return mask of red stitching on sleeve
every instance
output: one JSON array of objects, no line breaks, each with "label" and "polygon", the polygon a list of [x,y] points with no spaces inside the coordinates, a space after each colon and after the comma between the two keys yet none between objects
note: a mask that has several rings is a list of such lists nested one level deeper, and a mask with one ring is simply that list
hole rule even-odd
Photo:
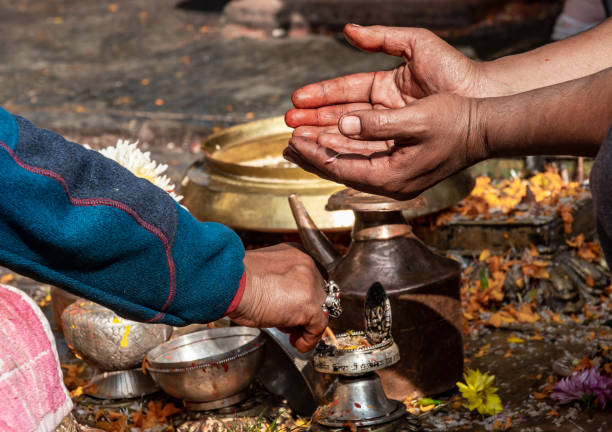
[{"label": "red stitching on sleeve", "polygon": [[71,195],[67,184],[63,178],[57,173],[53,171],[29,165],[20,160],[8,146],[4,142],[0,141],[0,146],[4,148],[18,165],[30,172],[54,179],[61,185],[65,192],[70,203],[76,206],[107,206],[119,209],[131,216],[139,225],[159,238],[163,245],[169,270],[169,289],[167,298],[164,304],[156,316],[145,322],[156,322],[162,319],[165,315],[164,311],[171,305],[174,299],[176,290],[176,271],[169,242],[164,233],[158,228],[142,219],[135,210],[125,204],[111,199],[103,198],[92,198],[86,199],[76,198]]}]

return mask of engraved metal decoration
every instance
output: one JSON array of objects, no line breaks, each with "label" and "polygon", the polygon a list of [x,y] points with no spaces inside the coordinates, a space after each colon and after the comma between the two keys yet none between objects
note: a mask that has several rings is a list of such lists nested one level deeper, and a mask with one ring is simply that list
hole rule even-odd
[{"label": "engraved metal decoration", "polygon": [[91,365],[104,371],[115,371],[132,369],[139,367],[147,352],[167,340],[172,332],[172,327],[164,324],[150,324],[132,321],[121,318],[113,311],[90,301],[79,300],[67,307],[62,314],[62,323],[65,339],[70,348]]},{"label": "engraved metal decoration", "polygon": [[376,371],[392,366],[400,361],[399,349],[391,335],[391,309],[389,300],[382,285],[375,282],[368,291],[363,309],[366,331],[357,331],[353,330],[337,335],[326,342],[321,340],[316,349],[313,361],[315,370],[327,374],[338,375],[328,398],[333,403],[319,406],[314,416],[317,424],[326,427],[343,427],[346,422],[353,422],[361,426],[387,425],[397,421],[405,415],[405,406],[399,401],[387,398],[382,387],[380,379]]},{"label": "engraved metal decoration", "polygon": [[[324,373],[335,374],[339,374],[347,376],[357,376],[361,375],[388,367],[398,362],[400,358],[398,348],[392,338],[388,338],[382,342],[377,344],[349,349],[339,349],[334,347],[319,345],[314,358],[314,366],[317,371]],[[366,336],[364,332],[355,331],[336,335],[337,343],[342,345],[346,339],[362,336]]]},{"label": "engraved metal decoration", "polygon": [[342,312],[340,288],[337,283],[331,280],[326,283],[324,290],[328,294],[322,307],[324,311],[326,311],[331,318],[339,318]]},{"label": "engraved metal decoration", "polygon": [[365,320],[365,331],[367,336],[370,341],[377,344],[390,337],[392,323],[390,302],[382,285],[377,282],[371,286],[366,295],[364,310]]}]

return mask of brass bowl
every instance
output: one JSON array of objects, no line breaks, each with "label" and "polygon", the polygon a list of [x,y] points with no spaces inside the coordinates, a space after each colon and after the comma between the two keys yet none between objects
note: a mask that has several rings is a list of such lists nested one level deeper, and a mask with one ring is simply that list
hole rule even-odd
[{"label": "brass bowl", "polygon": [[[231,127],[210,136],[202,143],[204,157],[191,166],[181,184],[181,192],[184,197],[183,203],[199,220],[220,222],[233,228],[269,232],[293,232],[297,230],[287,199],[290,194],[298,193],[318,227],[327,231],[350,229],[355,221],[351,210],[326,211],[325,206],[330,196],[346,186],[322,179],[284,160],[282,153],[290,138],[292,130],[285,125],[283,117],[276,117]],[[473,186],[473,180],[467,171],[454,175],[423,193],[428,203],[422,208],[406,212],[405,216],[411,218],[434,212],[452,205],[469,194]]]}]

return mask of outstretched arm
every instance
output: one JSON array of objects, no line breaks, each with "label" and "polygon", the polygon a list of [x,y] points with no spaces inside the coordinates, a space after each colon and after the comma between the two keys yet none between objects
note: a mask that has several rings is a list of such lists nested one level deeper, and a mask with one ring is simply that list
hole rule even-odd
[{"label": "outstretched arm", "polygon": [[418,99],[440,93],[450,93],[462,96],[482,98],[514,94],[586,76],[612,66],[612,17],[596,27],[576,36],[521,54],[505,57],[491,62],[478,62],[468,58],[428,30],[417,28],[398,28],[378,26],[363,27],[350,24],[345,27],[345,35],[352,44],[365,51],[381,52],[402,58],[405,62],[393,70],[350,75],[308,85],[296,90],[292,98],[295,107],[286,114],[287,125],[296,128],[295,136],[315,137],[322,132],[338,132],[337,123],[340,116],[347,112],[367,109],[400,108]]},{"label": "outstretched arm", "polygon": [[477,123],[481,128],[476,140],[482,143],[483,148],[478,158],[501,157],[543,154],[556,155],[596,156],[612,120],[612,67],[596,73],[574,80],[507,97],[482,99],[477,102]]},{"label": "outstretched arm", "polygon": [[503,85],[499,89],[503,92],[498,94],[491,93],[485,85],[481,86],[479,93],[471,96],[485,97],[508,94],[518,93],[575,79],[590,75],[612,66],[612,17],[592,29],[563,40],[545,45],[536,49],[520,54],[503,57],[494,61],[480,63],[480,67],[484,76]]},{"label": "outstretched arm", "polygon": [[165,192],[148,181],[135,176],[115,162],[49,131],[38,128],[24,118],[13,116],[0,109],[0,245],[0,264],[26,275],[61,287],[73,293],[110,307],[121,314],[136,320],[182,325],[192,322],[206,322],[216,319],[235,307],[232,301],[244,288],[243,248],[240,239],[230,230],[218,224],[204,224],[197,221]]},{"label": "outstretched arm", "polygon": [[290,329],[295,346],[302,351],[312,349],[327,325],[327,319],[321,307],[325,299],[322,279],[312,259],[294,247],[283,245],[245,252],[239,237],[224,225],[198,221],[161,189],[144,179],[136,177],[115,162],[49,131],[37,128],[28,121],[0,110],[0,264],[33,278],[53,284],[111,308],[122,315],[136,320],[181,325],[196,322],[209,322],[228,314],[237,324],[260,327],[281,327]]},{"label": "outstretched arm", "polygon": [[285,157],[306,169],[324,177],[365,191],[387,195],[399,199],[410,199],[443,179],[475,163],[490,157],[512,156],[536,154],[567,154],[591,156],[596,155],[612,119],[612,67],[579,79],[510,96],[480,99],[462,97],[450,94],[438,94],[421,99],[403,108],[397,109],[357,111],[342,115],[339,124],[341,134],[321,134],[315,139],[294,136],[285,152]]}]

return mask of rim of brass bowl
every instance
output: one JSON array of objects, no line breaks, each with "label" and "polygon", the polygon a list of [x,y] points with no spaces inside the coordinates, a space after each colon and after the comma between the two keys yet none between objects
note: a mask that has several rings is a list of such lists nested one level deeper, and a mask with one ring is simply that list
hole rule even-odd
[{"label": "rim of brass bowl", "polygon": [[343,185],[325,180],[296,166],[269,165],[255,166],[255,161],[285,162],[281,155],[289,140],[293,129],[286,126],[283,117],[275,117],[234,126],[211,135],[202,142],[204,156],[190,167],[181,184],[180,192],[184,197],[182,202],[199,220],[219,222],[234,228],[267,232],[296,232],[297,228],[287,201],[289,194],[296,192],[301,195],[305,204],[321,228],[327,230],[346,230],[352,226],[354,219],[351,211],[327,212],[324,207],[330,195],[342,189]]},{"label": "rim of brass bowl", "polygon": [[[285,125],[283,117],[274,117],[238,125],[222,130],[207,137],[202,143],[205,158],[212,167],[229,174],[244,177],[258,183],[268,183],[274,180],[291,183],[309,180],[318,184],[328,184],[338,187],[342,186],[319,177],[295,166],[280,167],[276,166],[269,166],[245,165],[244,162],[252,161],[254,156],[261,158],[271,155],[267,150],[279,148],[279,142],[283,147],[287,145],[292,133],[292,129]],[[243,147],[254,143],[260,144],[245,152]],[[282,153],[278,153],[278,157],[282,157]]]},{"label": "rim of brass bowl", "polygon": [[[344,185],[322,179],[297,167],[244,165],[245,162],[261,159],[269,155],[282,161],[282,151],[291,136],[292,129],[286,126],[283,117],[279,116],[238,125],[222,130],[207,137],[201,144],[205,156],[191,166],[181,184],[182,203],[200,220],[220,222],[233,228],[266,232],[296,232],[297,228],[287,201],[288,196],[295,192],[299,193],[305,206],[319,228],[328,231],[338,231],[350,229],[355,221],[351,210],[327,211],[325,207],[330,196],[343,189]],[[422,208],[402,212],[409,219],[431,213],[450,206],[468,195],[474,186],[474,181],[468,171],[463,171],[437,184],[422,194],[428,203]]]},{"label": "rim of brass bowl", "polygon": [[[153,349],[146,355],[147,370],[158,373],[182,373],[215,365],[222,365],[241,358],[261,349],[265,343],[265,337],[259,329],[238,326],[224,328],[208,329],[184,335],[164,343]],[[241,342],[237,347],[230,350],[223,351],[217,346],[211,347],[217,349],[212,354],[208,354],[203,350],[198,351],[198,344],[205,344],[218,339],[224,339],[240,337],[251,337],[247,342]],[[194,357],[180,361],[172,355],[180,351]]]}]

